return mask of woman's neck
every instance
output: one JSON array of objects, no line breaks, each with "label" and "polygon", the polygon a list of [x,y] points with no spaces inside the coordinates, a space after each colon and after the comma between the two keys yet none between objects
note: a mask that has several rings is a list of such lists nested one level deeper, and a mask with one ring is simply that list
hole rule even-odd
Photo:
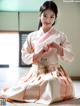
[{"label": "woman's neck", "polygon": [[46,28],[42,27],[42,28],[45,34],[47,32],[52,28],[50,27],[51,28]]}]

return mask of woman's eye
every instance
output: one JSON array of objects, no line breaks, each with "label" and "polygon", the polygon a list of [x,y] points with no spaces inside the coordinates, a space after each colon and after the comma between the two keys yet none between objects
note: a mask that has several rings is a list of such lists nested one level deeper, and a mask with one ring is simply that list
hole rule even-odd
[{"label": "woman's eye", "polygon": [[54,16],[51,16],[51,18],[54,18]]},{"label": "woman's eye", "polygon": [[44,14],[43,16],[46,17],[48,16]]}]

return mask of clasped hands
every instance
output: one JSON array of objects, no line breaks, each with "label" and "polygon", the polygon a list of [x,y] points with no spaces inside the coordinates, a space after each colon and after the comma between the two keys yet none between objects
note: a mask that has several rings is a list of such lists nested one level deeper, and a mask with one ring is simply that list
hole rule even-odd
[{"label": "clasped hands", "polygon": [[42,57],[46,56],[47,54],[53,50],[53,48],[56,48],[58,53],[60,53],[62,49],[62,47],[56,43],[55,42],[51,42],[53,43],[48,44],[45,46],[43,46],[43,49],[38,53],[34,54],[33,59],[33,63],[36,63],[40,61]]}]

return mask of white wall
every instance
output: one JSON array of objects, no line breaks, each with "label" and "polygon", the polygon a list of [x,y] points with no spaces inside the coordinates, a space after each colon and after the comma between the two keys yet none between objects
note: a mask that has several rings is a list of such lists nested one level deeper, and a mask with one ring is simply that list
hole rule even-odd
[{"label": "white wall", "polygon": [[79,3],[75,2],[63,2],[63,0],[55,0],[55,1],[57,4],[59,8],[59,12],[57,21],[56,26],[58,29],[66,33],[72,45],[72,47],[74,55],[74,61],[72,63],[68,64],[62,63],[66,67],[69,72],[71,76],[80,76],[80,46],[79,48],[80,42],[80,1]]}]

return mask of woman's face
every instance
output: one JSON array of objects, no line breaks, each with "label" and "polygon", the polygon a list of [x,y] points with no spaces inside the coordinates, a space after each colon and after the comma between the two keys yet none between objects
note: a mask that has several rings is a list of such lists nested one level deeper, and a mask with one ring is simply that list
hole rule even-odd
[{"label": "woman's face", "polygon": [[42,13],[40,17],[43,29],[45,30],[49,30],[52,26],[52,25],[54,22],[56,18],[56,17],[53,11],[48,9],[49,10],[46,10]]}]

